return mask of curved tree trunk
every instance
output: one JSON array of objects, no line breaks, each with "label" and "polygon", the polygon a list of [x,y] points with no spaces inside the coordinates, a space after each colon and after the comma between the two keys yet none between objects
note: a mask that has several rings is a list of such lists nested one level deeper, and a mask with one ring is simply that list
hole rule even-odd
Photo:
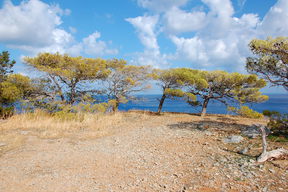
[{"label": "curved tree trunk", "polygon": [[112,107],[113,112],[117,112],[119,107],[120,102],[119,99],[115,99],[116,101],[115,106],[113,106],[113,109]]},{"label": "curved tree trunk", "polygon": [[209,102],[209,98],[205,98],[207,99],[204,99],[202,107],[201,116],[202,117],[204,117],[206,115],[207,107]]},{"label": "curved tree trunk", "polygon": [[267,152],[267,143],[266,138],[267,134],[265,130],[265,126],[261,125],[259,128],[261,132],[262,138],[262,151],[261,155],[257,158],[257,162],[264,162],[270,159],[277,159],[283,157],[288,157],[288,150],[281,148]]},{"label": "curved tree trunk", "polygon": [[163,106],[163,104],[166,98],[166,94],[164,92],[159,102],[159,104],[158,108],[157,113],[160,114]]}]

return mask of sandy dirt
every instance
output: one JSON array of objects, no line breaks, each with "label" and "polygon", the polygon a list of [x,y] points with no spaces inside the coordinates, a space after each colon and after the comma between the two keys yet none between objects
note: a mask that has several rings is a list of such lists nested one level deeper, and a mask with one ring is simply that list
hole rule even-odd
[{"label": "sandy dirt", "polygon": [[[200,117],[185,115],[169,114],[161,116],[135,114],[124,120],[129,121],[129,126],[120,128],[111,134],[91,139],[77,139],[81,137],[68,137],[53,139],[41,139],[29,131],[25,132],[26,141],[23,145],[0,155],[0,192],[104,192],[113,191],[118,192],[170,191],[174,192],[195,191],[262,191],[288,191],[287,160],[271,163],[257,164],[254,157],[261,152],[260,139],[246,139],[238,144],[225,144],[222,139],[231,134],[239,134],[240,127],[254,123],[249,120],[240,120],[218,116],[209,117],[201,121]],[[245,155],[238,154],[237,151],[249,145],[252,149]]]}]

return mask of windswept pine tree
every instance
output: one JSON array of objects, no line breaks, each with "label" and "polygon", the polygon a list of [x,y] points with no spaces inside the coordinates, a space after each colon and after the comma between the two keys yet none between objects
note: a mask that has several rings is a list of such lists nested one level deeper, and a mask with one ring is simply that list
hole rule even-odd
[{"label": "windswept pine tree", "polygon": [[196,101],[196,96],[188,92],[185,92],[185,85],[190,84],[188,85],[199,84],[202,82],[201,80],[201,76],[199,75],[197,70],[194,70],[186,68],[175,68],[173,69],[169,69],[163,70],[155,69],[153,73],[154,80],[156,80],[158,85],[161,87],[162,91],[162,95],[160,101],[159,99],[159,104],[158,108],[157,113],[161,113],[162,108],[165,100],[167,96],[178,97],[185,97],[186,100],[192,102]]},{"label": "windswept pine tree", "polygon": [[247,58],[246,67],[248,72],[259,75],[274,85],[279,86],[283,86],[288,92],[288,37],[279,37],[274,39],[270,38],[263,40],[255,39],[250,42],[249,46],[251,50],[258,57],[251,57]]},{"label": "windswept pine tree", "polygon": [[2,53],[0,53],[0,82],[5,81],[7,77],[7,75],[13,73],[13,69],[12,69],[16,62],[15,60],[10,60],[10,55],[8,51],[2,51]]},{"label": "windswept pine tree", "polygon": [[198,81],[193,81],[187,83],[187,81],[180,91],[171,89],[169,94],[177,96],[178,91],[180,98],[183,93],[188,93],[195,96],[198,96],[202,100],[195,102],[187,100],[189,104],[195,105],[196,104],[202,106],[201,116],[205,116],[209,102],[212,100],[216,100],[223,103],[228,106],[232,103],[237,103],[241,104],[248,103],[262,102],[267,100],[269,96],[261,95],[260,89],[266,86],[265,80],[259,78],[255,75],[246,75],[238,73],[230,73],[223,71],[210,71],[212,72],[204,71],[198,71],[197,77]]},{"label": "windswept pine tree", "polygon": [[201,116],[204,116],[206,113],[208,105],[210,100],[216,100],[225,104],[225,105],[229,105],[229,102],[239,102],[240,104],[249,103],[262,102],[267,100],[269,96],[261,95],[260,89],[266,86],[266,82],[262,79],[260,79],[255,75],[246,75],[238,73],[230,73],[223,71],[217,71],[207,72],[203,72],[208,86],[201,88],[193,86],[190,86],[189,91],[190,92],[201,97],[203,99],[202,106]]},{"label": "windswept pine tree", "polygon": [[76,57],[72,57],[68,55],[62,55],[58,53],[54,54],[48,53],[42,53],[37,56],[33,58],[29,57],[24,58],[24,61],[30,66],[41,72],[45,74],[45,78],[40,80],[41,84],[49,86],[44,89],[45,97],[54,98],[60,97],[62,102],[69,104],[73,104],[77,101],[83,101],[84,99],[92,94],[96,93],[100,90],[98,90],[87,88],[86,83],[90,83],[105,78],[111,73],[107,66],[106,60],[98,58],[94,59],[90,58]]},{"label": "windswept pine tree", "polygon": [[14,105],[16,101],[20,101],[22,99],[26,99],[32,95],[33,93],[34,95],[34,89],[31,82],[30,78],[22,75],[20,74],[12,74],[13,72],[13,67],[16,62],[13,59],[11,62],[9,54],[7,51],[3,51],[0,55],[0,114],[1,118],[5,118],[13,114],[14,110]]},{"label": "windswept pine tree", "polygon": [[120,103],[125,103],[129,100],[132,99],[131,94],[139,92],[149,88],[151,86],[147,83],[151,76],[151,66],[139,66],[127,65],[126,61],[117,59],[113,59],[106,62],[111,73],[106,77],[108,78],[103,79],[103,91],[108,97],[110,99],[115,101],[115,106],[113,110],[117,110]]}]

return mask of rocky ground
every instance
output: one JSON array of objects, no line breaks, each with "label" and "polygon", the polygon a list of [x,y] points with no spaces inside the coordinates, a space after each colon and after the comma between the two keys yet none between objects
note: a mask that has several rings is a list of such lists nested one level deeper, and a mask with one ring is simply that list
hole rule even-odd
[{"label": "rocky ground", "polygon": [[[66,137],[54,139],[42,139],[36,136],[32,131],[14,130],[15,134],[24,134],[26,138],[25,143],[20,147],[8,151],[0,156],[0,192],[7,192],[80,192],[113,191],[118,192],[156,191],[187,192],[202,191],[206,192],[211,191],[259,191],[263,192],[270,191],[288,191],[288,165],[287,160],[281,160],[259,164],[255,160],[261,151],[260,138],[250,138],[244,137],[235,143],[225,140],[229,136],[235,135],[240,136],[242,131],[256,121],[224,116],[210,116],[204,119],[197,116],[185,114],[166,114],[161,116],[133,113],[126,113],[124,120],[130,123],[112,134],[92,139],[78,139],[79,137]],[[270,143],[270,149],[282,146],[287,147],[287,143]],[[86,130],[82,130],[77,134],[83,134]],[[265,123],[263,120],[257,123]]]}]

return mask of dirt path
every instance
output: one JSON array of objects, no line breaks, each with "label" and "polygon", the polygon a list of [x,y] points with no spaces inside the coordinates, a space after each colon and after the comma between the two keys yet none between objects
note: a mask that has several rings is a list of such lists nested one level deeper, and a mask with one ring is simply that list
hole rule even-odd
[{"label": "dirt path", "polygon": [[[250,158],[245,158],[227,151],[218,133],[211,131],[206,131],[183,129],[172,126],[175,121],[167,122],[161,125],[151,126],[152,125],[135,124],[135,128],[123,129],[115,134],[91,140],[77,140],[69,138],[53,139],[40,139],[34,136],[29,136],[25,145],[9,152],[0,157],[0,192],[70,192],[123,191],[127,192],[144,191],[243,191],[259,191],[271,189],[278,191],[287,190],[287,171],[276,167],[272,170],[270,165],[260,167]],[[264,176],[263,171],[268,174]]]}]

